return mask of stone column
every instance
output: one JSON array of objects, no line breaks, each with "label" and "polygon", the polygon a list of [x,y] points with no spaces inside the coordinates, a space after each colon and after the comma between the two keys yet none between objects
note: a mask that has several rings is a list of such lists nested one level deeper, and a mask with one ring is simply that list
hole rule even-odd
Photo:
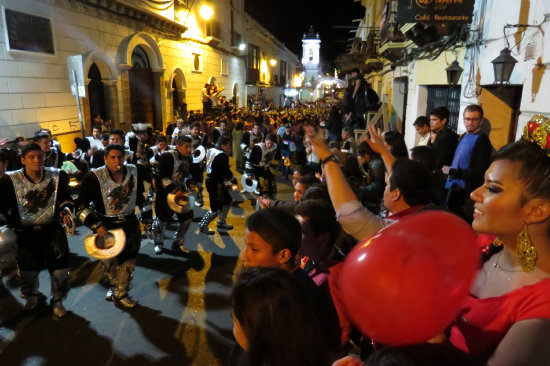
[{"label": "stone column", "polygon": [[151,70],[153,74],[153,101],[155,120],[153,124],[153,128],[159,130],[164,131],[167,124],[172,118],[167,116],[166,104],[162,102],[166,100],[167,93],[167,89],[165,86],[164,73],[165,69],[159,68],[152,68]]},{"label": "stone column", "polygon": [[111,127],[120,126],[119,103],[118,90],[117,86],[118,80],[108,80],[106,79],[102,81],[104,85],[104,92],[106,108],[106,114],[105,119],[111,121]]},{"label": "stone column", "polygon": [[119,64],[120,78],[120,88],[118,88],[118,102],[119,110],[118,112],[119,118],[117,127],[122,129],[125,131],[130,131],[132,126],[131,127],[131,122],[132,118],[131,113],[130,85],[129,80],[129,71],[133,65],[123,64]]}]

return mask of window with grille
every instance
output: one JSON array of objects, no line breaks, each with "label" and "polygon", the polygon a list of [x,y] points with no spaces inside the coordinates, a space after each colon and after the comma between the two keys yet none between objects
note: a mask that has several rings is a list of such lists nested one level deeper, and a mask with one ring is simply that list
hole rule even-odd
[{"label": "window with grille", "polygon": [[427,86],[428,91],[427,106],[427,118],[432,109],[443,106],[449,110],[449,119],[447,123],[448,127],[455,132],[457,132],[460,108],[460,100],[461,86],[444,86],[438,85],[436,86]]},{"label": "window with grille", "polygon": [[280,61],[280,83],[282,84],[286,84],[287,80],[287,62],[285,61]]},{"label": "window with grille", "polygon": [[260,48],[261,47],[250,44],[248,46],[248,65],[249,69],[259,69],[260,67]]}]

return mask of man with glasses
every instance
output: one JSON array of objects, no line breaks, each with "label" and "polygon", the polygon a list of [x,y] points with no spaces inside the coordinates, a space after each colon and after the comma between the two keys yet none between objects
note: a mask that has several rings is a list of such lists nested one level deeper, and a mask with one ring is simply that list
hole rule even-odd
[{"label": "man with glasses", "polygon": [[442,172],[449,175],[445,185],[447,192],[447,196],[446,203],[449,209],[470,222],[472,221],[473,207],[473,203],[469,197],[471,192],[478,187],[483,184],[484,174],[490,164],[490,160],[492,149],[491,143],[487,135],[481,131],[483,120],[483,109],[478,105],[470,105],[465,108],[463,117],[466,129],[466,133],[461,136],[458,143],[451,166],[442,166]]}]

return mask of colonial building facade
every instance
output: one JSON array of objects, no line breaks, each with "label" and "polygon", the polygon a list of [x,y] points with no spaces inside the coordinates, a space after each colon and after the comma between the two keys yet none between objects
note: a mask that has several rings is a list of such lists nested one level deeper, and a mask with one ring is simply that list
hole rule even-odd
[{"label": "colonial building facade", "polygon": [[[368,80],[384,101],[392,128],[404,131],[407,144],[411,148],[418,137],[412,124],[418,116],[428,114],[431,108],[442,105],[448,107],[451,112],[450,126],[460,133],[465,131],[462,119],[462,111],[468,104],[475,103],[483,106],[487,122],[491,129],[490,138],[494,147],[498,148],[519,138],[526,122],[535,114],[539,113],[550,116],[550,105],[545,102],[550,94],[547,69],[549,59],[548,42],[543,36],[550,30],[550,2],[542,0],[464,0],[464,6],[473,4],[468,22],[457,25],[447,22],[446,26],[421,19],[417,23],[399,22],[397,16],[402,2],[395,0],[361,0],[366,9],[364,17],[360,19],[350,53],[360,55],[360,64]],[[496,83],[493,62],[504,48],[508,48],[517,62],[508,83]],[[464,71],[456,83],[448,84],[447,71],[455,59]]]},{"label": "colonial building facade", "polygon": [[80,99],[85,132],[90,133],[92,115],[98,114],[105,120],[111,120],[114,126],[129,130],[132,123],[141,122],[149,123],[156,129],[161,130],[174,121],[174,110],[186,103],[188,111],[202,109],[202,90],[205,84],[214,80],[223,95],[242,106],[247,102],[247,93],[257,94],[259,87],[278,104],[283,89],[296,70],[297,56],[244,12],[244,0],[222,0],[208,1],[214,15],[207,21],[200,16],[202,2],[175,0],[141,0],[132,2],[112,0],[1,0],[2,9],[0,47],[0,136],[12,139],[18,136],[30,137],[40,128],[48,128],[67,149],[73,149],[72,140],[81,134],[76,98],[72,95],[67,64],[68,56],[81,55],[85,96]]}]

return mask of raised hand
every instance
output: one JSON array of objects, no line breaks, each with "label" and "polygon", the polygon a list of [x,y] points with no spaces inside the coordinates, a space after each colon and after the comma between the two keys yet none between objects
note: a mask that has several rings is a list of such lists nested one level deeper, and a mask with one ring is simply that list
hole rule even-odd
[{"label": "raised hand", "polygon": [[308,138],[310,143],[318,157],[322,160],[326,159],[331,154],[325,142],[324,137],[322,131],[316,131],[314,127],[310,126],[304,126],[305,133]]},{"label": "raised hand", "polygon": [[364,141],[369,144],[373,151],[378,152],[376,153],[382,154],[387,151],[389,151],[385,144],[384,145],[383,133],[380,128],[375,128],[377,127],[371,125],[368,128],[370,134],[370,138],[367,137]]}]

